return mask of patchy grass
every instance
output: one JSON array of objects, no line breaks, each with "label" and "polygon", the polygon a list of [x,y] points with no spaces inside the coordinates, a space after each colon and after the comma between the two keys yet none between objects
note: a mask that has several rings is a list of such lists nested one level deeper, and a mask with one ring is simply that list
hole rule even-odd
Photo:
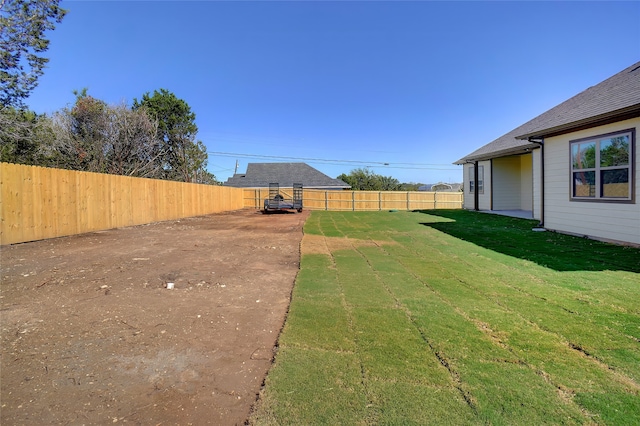
[{"label": "patchy grass", "polygon": [[530,231],[536,222],[458,210],[452,211],[339,213],[313,211],[305,226],[305,238],[313,239],[313,250],[307,253],[303,239],[302,259],[288,318],[280,339],[279,351],[257,408],[250,421],[254,424],[607,424],[640,424],[640,250],[557,234]]}]

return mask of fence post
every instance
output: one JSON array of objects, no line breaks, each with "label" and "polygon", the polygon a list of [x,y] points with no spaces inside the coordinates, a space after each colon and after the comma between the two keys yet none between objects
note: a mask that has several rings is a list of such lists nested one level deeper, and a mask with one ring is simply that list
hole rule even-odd
[{"label": "fence post", "polygon": [[355,191],[352,191],[352,211],[355,211]]},{"label": "fence post", "polygon": [[406,194],[407,198],[407,211],[410,211],[410,193],[408,190]]},{"label": "fence post", "polygon": [[437,209],[437,190],[434,194],[434,209]]},{"label": "fence post", "polygon": [[329,192],[325,191],[325,211],[328,211],[328,193]]}]

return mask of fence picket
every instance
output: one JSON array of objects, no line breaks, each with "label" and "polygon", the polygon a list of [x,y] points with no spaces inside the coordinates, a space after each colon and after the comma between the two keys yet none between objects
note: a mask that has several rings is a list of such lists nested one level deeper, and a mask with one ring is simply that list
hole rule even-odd
[{"label": "fence picket", "polygon": [[217,186],[155,180],[39,167],[5,163],[0,163],[0,245],[17,243],[166,220],[240,209],[244,207],[243,189]]},{"label": "fence picket", "polygon": [[[0,245],[16,243],[160,221],[240,209],[244,207],[261,209],[268,192],[258,188],[247,189],[195,184],[47,168],[4,163],[0,163]],[[390,209],[462,209],[463,193],[438,192],[361,191],[321,190],[303,189],[304,208],[308,210],[353,211],[378,211]],[[292,190],[284,187],[285,192]]]},{"label": "fence picket", "polygon": [[[392,191],[356,191],[303,189],[303,200],[304,208],[308,210],[349,211],[378,211],[390,209],[410,210],[433,209],[461,209],[463,204],[463,194],[459,192],[435,192],[413,191],[406,192]],[[262,192],[257,189],[244,189],[244,202],[246,207],[262,208]],[[285,194],[287,189],[281,189]]]}]

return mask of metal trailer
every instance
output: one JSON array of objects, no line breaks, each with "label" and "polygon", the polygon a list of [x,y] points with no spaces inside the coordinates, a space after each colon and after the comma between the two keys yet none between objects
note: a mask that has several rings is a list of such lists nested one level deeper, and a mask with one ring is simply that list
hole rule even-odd
[{"label": "metal trailer", "polygon": [[293,194],[292,198],[285,198],[280,192],[279,183],[269,183],[269,197],[264,200],[264,212],[283,210],[294,210],[301,212],[303,208],[303,185],[299,183],[293,183]]}]

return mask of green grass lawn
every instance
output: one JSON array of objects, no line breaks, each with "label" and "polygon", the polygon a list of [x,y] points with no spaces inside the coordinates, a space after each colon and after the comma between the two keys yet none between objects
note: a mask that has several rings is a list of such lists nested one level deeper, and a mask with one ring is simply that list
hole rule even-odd
[{"label": "green grass lawn", "polygon": [[305,226],[301,265],[275,362],[251,422],[258,425],[357,424],[488,424],[497,425],[580,424],[640,425],[640,250],[547,232],[532,232],[537,222],[458,210],[413,212],[312,212]]}]

